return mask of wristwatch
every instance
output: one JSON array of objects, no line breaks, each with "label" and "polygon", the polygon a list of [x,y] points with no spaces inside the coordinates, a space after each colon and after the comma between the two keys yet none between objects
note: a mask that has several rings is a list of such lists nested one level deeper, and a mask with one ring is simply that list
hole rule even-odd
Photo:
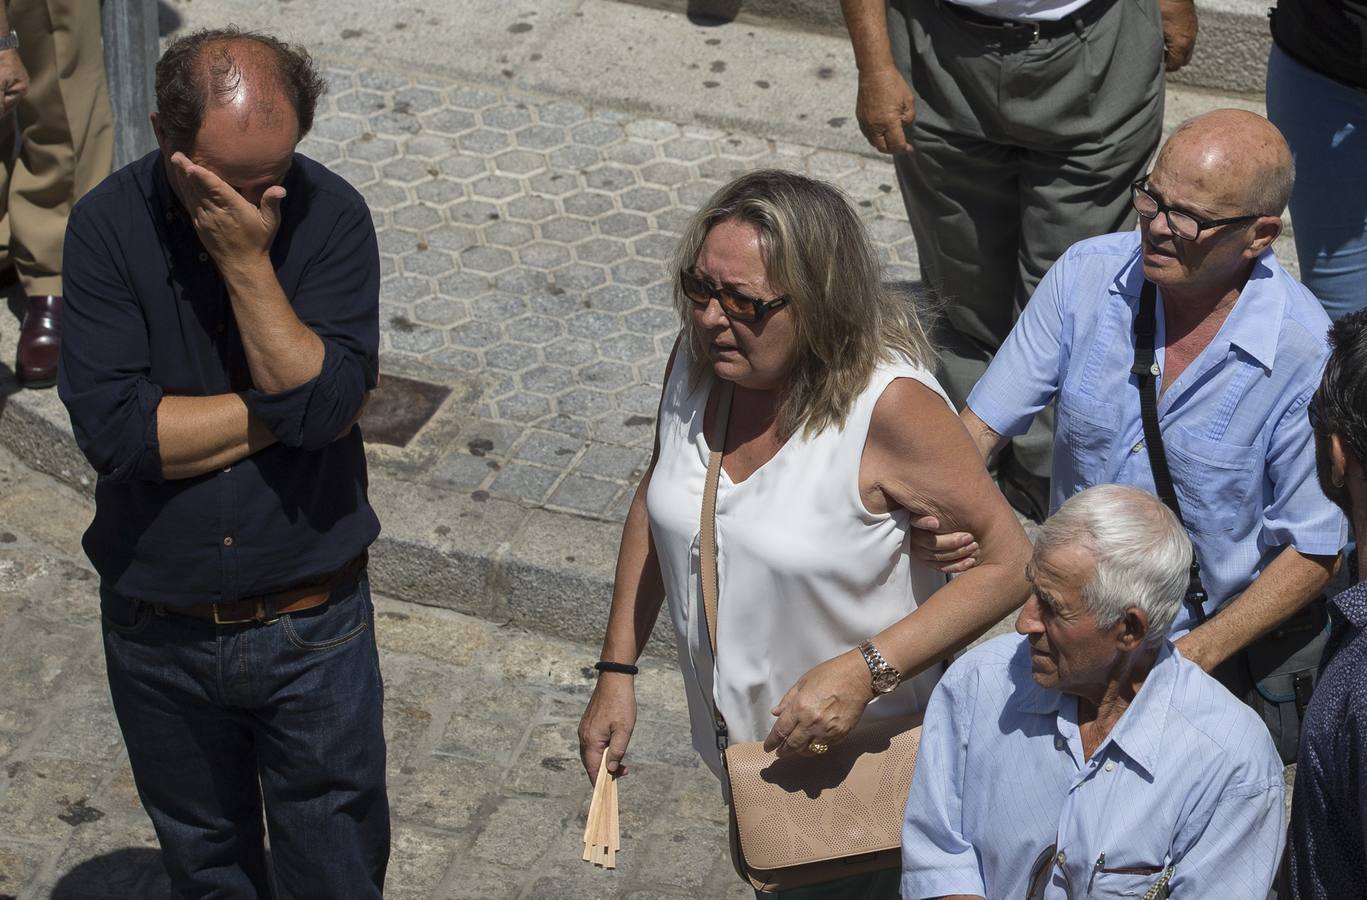
[{"label": "wristwatch", "polygon": [[857,647],[870,671],[872,688],[878,694],[886,694],[891,692],[897,687],[901,680],[901,673],[894,667],[887,662],[871,641],[866,640]]},{"label": "wristwatch", "polygon": [[17,49],[19,46],[19,41],[17,33],[12,28],[7,35],[0,38],[0,51]]}]

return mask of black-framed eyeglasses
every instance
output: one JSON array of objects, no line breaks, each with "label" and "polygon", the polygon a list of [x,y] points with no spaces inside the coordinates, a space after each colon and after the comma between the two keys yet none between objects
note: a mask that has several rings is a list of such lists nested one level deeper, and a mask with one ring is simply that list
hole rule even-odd
[{"label": "black-framed eyeglasses", "polygon": [[1199,238],[1202,231],[1224,225],[1256,220],[1265,214],[1252,214],[1208,220],[1203,220],[1189,212],[1169,206],[1145,186],[1150,175],[1146,174],[1132,184],[1132,204],[1137,213],[1143,218],[1153,220],[1160,212],[1165,214],[1169,229],[1179,238],[1193,242]]},{"label": "black-framed eyeglasses", "polygon": [[694,272],[684,271],[680,273],[680,287],[689,300],[699,307],[706,307],[713,299],[717,300],[722,311],[728,318],[751,324],[759,323],[767,313],[788,303],[788,297],[780,297],[765,301],[750,296],[725,286],[716,286]]}]

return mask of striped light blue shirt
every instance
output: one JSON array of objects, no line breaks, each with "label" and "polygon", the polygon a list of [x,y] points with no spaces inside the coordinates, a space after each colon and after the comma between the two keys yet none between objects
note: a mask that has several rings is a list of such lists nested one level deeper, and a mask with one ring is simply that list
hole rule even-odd
[{"label": "striped light blue shirt", "polygon": [[[1314,296],[1281,268],[1270,249],[1259,256],[1247,284],[1216,337],[1159,398],[1158,415],[1176,491],[1201,565],[1211,613],[1242,592],[1288,544],[1306,555],[1333,555],[1343,546],[1348,531],[1342,513],[1323,496],[1316,478],[1313,437],[1305,408],[1319,382],[1327,354],[1328,319]],[[1143,282],[1138,232],[1102,236],[1075,244],[1046,274],[1014,328],[968,399],[968,406],[996,433],[1016,437],[1051,399],[1057,400],[1051,502],[1053,508],[1088,486],[1106,483],[1130,484],[1153,492],[1154,484],[1143,437],[1137,382],[1130,372],[1134,350],[1133,323]],[[1157,363],[1165,366],[1163,303],[1157,303]],[[1185,605],[1174,624],[1173,637],[1185,634],[1194,624]]]},{"label": "striped light blue shirt", "polygon": [[1023,898],[1035,859],[1052,844],[1065,856],[1045,895],[1049,900],[1066,900],[1068,882],[1074,898],[1141,897],[1168,866],[1174,868],[1169,886],[1173,897],[1240,900],[1265,897],[1278,864],[1284,832],[1282,767],[1263,723],[1221,685],[1165,643],[1142,688],[1089,761],[1083,758],[1076,697],[1038,686],[1032,678],[1027,640],[1010,634],[981,645],[954,663],[935,690],[928,709],[903,829],[903,900],[962,894],[1001,900]]}]

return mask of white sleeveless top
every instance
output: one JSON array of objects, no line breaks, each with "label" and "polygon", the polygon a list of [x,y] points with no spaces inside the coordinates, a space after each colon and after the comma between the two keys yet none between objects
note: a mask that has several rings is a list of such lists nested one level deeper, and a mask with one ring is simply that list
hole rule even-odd
[{"label": "white sleeveless top", "polygon": [[[829,428],[808,440],[796,433],[769,461],[738,485],[721,471],[716,512],[719,594],[717,667],[712,663],[700,584],[700,514],[709,452],[701,424],[713,377],[689,391],[688,366],[681,353],[665,387],[658,427],[659,454],[647,494],[649,520],[673,624],[689,707],[694,747],[718,776],[723,777],[708,696],[715,696],[733,743],[763,740],[776,720],[769,712],[799,678],[815,665],[850,650],[903,617],[945,583],[946,577],[908,555],[908,511],[874,514],[864,506],[859,491],[860,463],[874,406],[884,390],[895,378],[913,378],[949,401],[929,370],[904,362],[881,365],[855,403],[842,429]],[[866,717],[904,715],[924,709],[942,669],[936,665],[867,706]]]}]

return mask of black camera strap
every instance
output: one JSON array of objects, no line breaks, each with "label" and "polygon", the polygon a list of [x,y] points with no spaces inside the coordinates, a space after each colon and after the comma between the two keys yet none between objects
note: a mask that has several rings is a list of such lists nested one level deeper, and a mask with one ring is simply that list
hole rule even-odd
[{"label": "black camera strap", "polygon": [[[1156,287],[1146,279],[1141,292],[1139,308],[1134,324],[1135,336],[1134,362],[1131,371],[1136,376],[1140,395],[1141,415],[1145,444],[1158,497],[1176,516],[1185,529],[1186,526],[1170,473],[1157,415],[1157,379],[1160,373],[1155,356],[1156,310]],[[1206,617],[1204,606],[1207,596],[1200,576],[1200,565],[1193,548],[1188,588],[1185,600],[1191,607],[1197,624],[1205,623]]]}]

